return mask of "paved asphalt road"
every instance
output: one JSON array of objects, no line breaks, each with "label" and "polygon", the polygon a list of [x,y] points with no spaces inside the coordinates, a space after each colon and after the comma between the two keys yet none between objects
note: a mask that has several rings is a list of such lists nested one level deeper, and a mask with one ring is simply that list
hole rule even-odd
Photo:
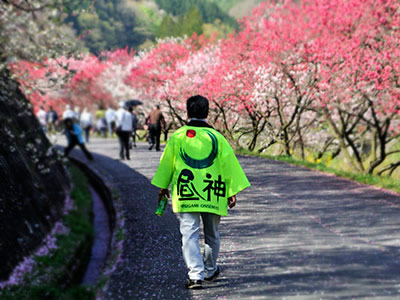
[{"label": "paved asphalt road", "polygon": [[[186,271],[181,254],[181,244],[177,220],[169,208],[163,217],[155,216],[157,189],[151,186],[150,182],[158,164],[161,152],[148,151],[146,144],[140,144],[132,152],[130,161],[118,161],[118,146],[115,140],[95,139],[87,146],[95,155],[94,167],[101,171],[113,184],[120,194],[124,206],[126,239],[124,245],[123,259],[112,276],[104,296],[105,299],[400,299],[400,196],[334,177],[278,162],[248,157],[240,157],[240,162],[253,186],[239,195],[238,204],[222,222],[220,227],[222,240],[219,262],[222,272],[218,280],[199,291],[189,291],[182,288],[186,277]],[[75,150],[77,155],[81,157],[80,150]]]}]

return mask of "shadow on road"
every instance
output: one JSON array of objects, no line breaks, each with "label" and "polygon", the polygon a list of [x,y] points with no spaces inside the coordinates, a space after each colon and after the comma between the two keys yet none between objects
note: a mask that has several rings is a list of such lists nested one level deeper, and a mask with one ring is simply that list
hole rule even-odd
[{"label": "shadow on road", "polygon": [[359,298],[394,299],[400,292],[399,226],[400,222],[398,205],[400,197],[369,187],[331,176],[322,175],[303,168],[294,167],[283,163],[254,158],[241,157],[240,161],[253,186],[239,196],[238,205],[222,223],[223,248],[220,255],[222,263],[222,277],[210,291],[200,291],[195,293],[195,298],[213,297],[240,298],[279,299],[297,296],[307,299],[322,299],[331,298],[348,299]]}]

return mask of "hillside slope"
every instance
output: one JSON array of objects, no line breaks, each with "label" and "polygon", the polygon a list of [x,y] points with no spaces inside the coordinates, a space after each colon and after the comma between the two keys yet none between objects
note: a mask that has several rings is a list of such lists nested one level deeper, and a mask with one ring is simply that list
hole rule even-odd
[{"label": "hillside slope", "polygon": [[235,4],[229,8],[228,13],[228,14],[236,19],[239,19],[251,13],[252,10],[262,2],[264,1],[262,0],[244,0],[236,1],[232,0],[231,3],[236,2],[236,4]]},{"label": "hillside slope", "polygon": [[[236,19],[228,14],[229,10],[238,5],[239,0],[224,0],[220,1],[212,0],[98,0],[94,2],[94,7],[79,14],[71,13],[66,20],[75,30],[78,37],[83,41],[90,52],[97,54],[105,50],[128,47],[137,49],[154,42],[156,37],[177,36],[190,35],[194,32],[201,34],[204,30],[211,31],[228,32],[237,27]],[[245,5],[242,9],[251,6]],[[85,0],[81,5],[85,5]],[[223,9],[219,5],[223,5]]]}]

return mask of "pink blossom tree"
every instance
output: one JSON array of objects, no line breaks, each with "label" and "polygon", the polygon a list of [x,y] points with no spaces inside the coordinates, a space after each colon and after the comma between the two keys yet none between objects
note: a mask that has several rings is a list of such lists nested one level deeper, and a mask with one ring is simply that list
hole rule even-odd
[{"label": "pink blossom tree", "polygon": [[185,117],[179,112],[182,108],[179,104],[181,100],[180,98],[179,91],[175,88],[178,80],[183,75],[183,71],[177,66],[189,58],[190,53],[197,47],[193,39],[170,38],[170,39],[160,40],[156,46],[146,52],[139,53],[140,58],[137,63],[132,69],[130,73],[125,79],[126,83],[136,89],[142,91],[146,94],[148,98],[152,98],[154,102],[161,101],[167,104],[169,112],[171,118],[168,123],[168,129],[175,124],[185,125]]},{"label": "pink blossom tree", "polygon": [[[388,150],[388,145],[394,139],[398,139],[399,105],[399,69],[398,65],[399,57],[399,18],[398,13],[399,3],[394,1],[344,1],[338,0],[327,3],[323,1],[309,2],[307,8],[315,38],[309,43],[310,59],[318,68],[319,77],[315,95],[323,116],[329,125],[331,134],[337,139],[341,149],[349,163],[357,170],[370,174],[383,163],[388,156],[395,154],[398,150]],[[385,171],[393,172],[395,168],[399,166],[399,161],[388,166],[381,168],[381,173]]]}]

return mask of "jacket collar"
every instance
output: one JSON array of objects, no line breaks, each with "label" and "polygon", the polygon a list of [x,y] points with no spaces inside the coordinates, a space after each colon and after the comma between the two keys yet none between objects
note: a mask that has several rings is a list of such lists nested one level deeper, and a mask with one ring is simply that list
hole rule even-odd
[{"label": "jacket collar", "polygon": [[192,120],[187,123],[187,126],[199,127],[214,128],[206,122],[199,120]]}]

